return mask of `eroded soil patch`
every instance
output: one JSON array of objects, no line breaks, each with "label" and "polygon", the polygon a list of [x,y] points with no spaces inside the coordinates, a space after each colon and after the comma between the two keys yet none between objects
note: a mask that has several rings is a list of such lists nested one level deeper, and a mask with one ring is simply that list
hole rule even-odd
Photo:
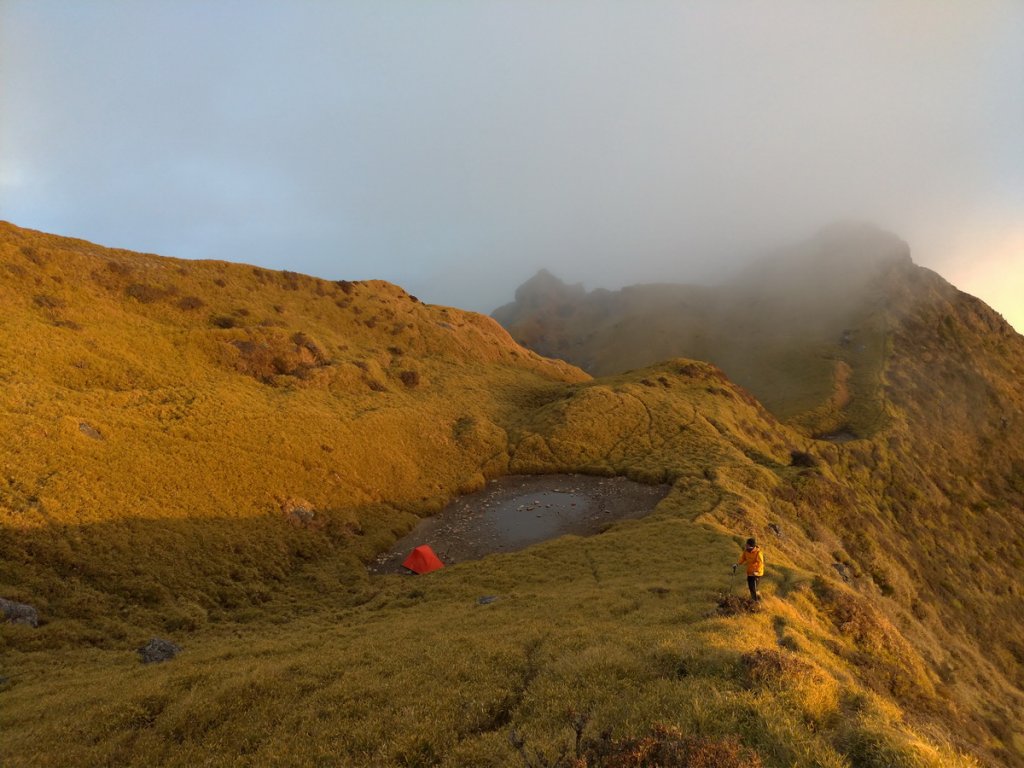
[{"label": "eroded soil patch", "polygon": [[416,545],[428,544],[446,565],[477,559],[491,553],[515,551],[542,541],[568,534],[591,535],[601,532],[618,520],[641,518],[650,513],[669,491],[668,485],[648,486],[622,478],[611,478],[582,475],[532,475],[505,477],[490,481],[483,490],[454,499],[440,514],[423,521],[409,534],[401,539],[387,552],[380,555],[368,568],[374,573],[402,573],[401,562]]}]

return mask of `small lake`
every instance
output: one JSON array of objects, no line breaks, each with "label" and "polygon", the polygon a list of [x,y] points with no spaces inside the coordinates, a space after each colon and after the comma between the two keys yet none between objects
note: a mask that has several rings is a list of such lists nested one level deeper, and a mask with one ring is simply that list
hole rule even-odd
[{"label": "small lake", "polygon": [[569,474],[549,475],[507,476],[490,481],[484,489],[455,499],[437,515],[423,520],[408,534],[369,565],[371,573],[405,573],[400,564],[415,546],[428,544],[446,565],[477,559],[496,552],[512,552],[565,534],[590,535],[600,533],[617,521],[642,517],[650,513],[669,491],[669,485],[649,486],[618,477],[611,478]]}]

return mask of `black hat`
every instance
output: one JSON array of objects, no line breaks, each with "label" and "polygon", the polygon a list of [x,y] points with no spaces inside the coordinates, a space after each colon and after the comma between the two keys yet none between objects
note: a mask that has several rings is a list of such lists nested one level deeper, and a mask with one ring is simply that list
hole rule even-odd
[{"label": "black hat", "polygon": [[746,545],[750,547],[755,547],[756,545],[756,540],[752,537],[747,539]]}]

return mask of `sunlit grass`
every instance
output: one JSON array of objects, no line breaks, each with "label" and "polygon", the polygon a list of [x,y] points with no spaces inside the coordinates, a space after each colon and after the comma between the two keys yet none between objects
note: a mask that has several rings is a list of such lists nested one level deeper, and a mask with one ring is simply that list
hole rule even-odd
[{"label": "sunlit grass", "polygon": [[[599,381],[519,348],[492,321],[455,310],[425,306],[388,283],[336,283],[230,264],[181,262],[115,251],[4,227],[0,245],[0,412],[6,424],[0,492],[0,595],[36,605],[45,623],[38,629],[0,624],[0,761],[5,765],[518,765],[513,728],[532,753],[554,757],[573,743],[572,713],[588,715],[585,737],[626,744],[664,726],[711,739],[737,738],[770,766],[971,765],[964,748],[1019,764],[1019,728],[1010,721],[1020,680],[1011,574],[1023,563],[1014,542],[1024,475],[1019,444],[984,454],[985,471],[977,473],[979,442],[999,434],[999,418],[967,431],[989,397],[1012,413],[1015,354],[984,397],[967,366],[946,376],[937,344],[925,348],[934,366],[907,362],[925,332],[876,327],[874,366],[853,366],[850,388],[902,384],[872,404],[878,435],[841,446],[817,443],[781,423],[712,366],[682,359]],[[654,515],[589,539],[570,537],[411,579],[368,576],[362,564],[451,497],[507,472],[616,474],[674,486]],[[761,538],[769,563],[764,611],[721,616],[720,596],[745,590],[729,571],[743,537]],[[952,410],[932,434],[921,394],[926,380],[941,374]],[[186,648],[172,663],[141,667],[133,650],[158,633]],[[939,322],[920,321],[932,333],[954,333]],[[920,558],[918,546],[955,555]],[[853,581],[844,585],[832,563],[844,565]],[[822,372],[832,392],[835,367]]]}]

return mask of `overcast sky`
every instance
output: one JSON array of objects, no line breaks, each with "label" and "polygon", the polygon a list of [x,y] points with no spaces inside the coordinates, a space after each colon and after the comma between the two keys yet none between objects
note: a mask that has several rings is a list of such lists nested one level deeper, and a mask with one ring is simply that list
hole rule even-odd
[{"label": "overcast sky", "polygon": [[250,0],[108,1],[0,0],[0,218],[25,226],[121,247],[183,257],[229,259],[335,278],[385,278],[428,300],[488,312],[511,298],[515,287],[541,266],[593,288],[656,280],[714,280],[750,251],[807,236],[834,218],[872,219],[910,241],[913,258],[987,301],[1024,331],[1024,2],[791,1],[563,2]]}]

